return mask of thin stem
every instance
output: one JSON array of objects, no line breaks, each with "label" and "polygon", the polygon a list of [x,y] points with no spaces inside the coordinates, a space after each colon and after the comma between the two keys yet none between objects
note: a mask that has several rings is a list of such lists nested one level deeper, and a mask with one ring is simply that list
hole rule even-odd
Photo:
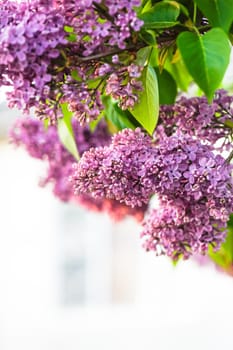
[{"label": "thin stem", "polygon": [[194,3],[193,14],[193,23],[195,24],[196,23],[197,11],[197,7],[196,3]]},{"label": "thin stem", "polygon": [[136,51],[140,48],[141,48],[145,45],[141,45],[135,46],[136,45],[131,45],[127,47],[124,50],[116,48],[116,49],[108,51],[108,52],[101,53],[85,57],[80,56],[76,56],[79,62],[86,62],[91,61],[98,60],[105,57],[111,56],[115,54],[122,53],[122,52],[135,50]]},{"label": "thin stem", "polygon": [[200,31],[204,31],[212,28],[211,25],[205,25],[197,27],[198,30]]},{"label": "thin stem", "polygon": [[233,158],[233,150],[232,150],[227,158],[226,157],[225,163],[230,163]]},{"label": "thin stem", "polygon": [[114,20],[112,16],[110,15],[109,14],[101,5],[95,2],[93,2],[93,4],[97,12],[111,22],[114,23]]}]

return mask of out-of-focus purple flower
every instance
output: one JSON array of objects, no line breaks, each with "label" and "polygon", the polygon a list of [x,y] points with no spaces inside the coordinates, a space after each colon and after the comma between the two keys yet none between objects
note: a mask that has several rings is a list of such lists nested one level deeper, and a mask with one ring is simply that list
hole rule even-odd
[{"label": "out-of-focus purple flower", "polygon": [[[74,196],[72,183],[68,180],[72,173],[75,160],[71,154],[63,147],[59,139],[55,126],[49,126],[46,131],[42,122],[33,118],[25,118],[17,121],[11,131],[10,136],[12,142],[17,146],[24,146],[29,154],[33,157],[44,161],[48,163],[47,174],[40,181],[40,186],[52,185],[54,195],[64,202],[72,202],[83,206],[90,210],[101,212],[107,212],[114,220],[118,221],[123,219],[128,216],[133,216],[136,220],[141,221],[148,206],[145,206],[132,208],[115,200],[103,198],[99,199],[95,199],[87,194],[83,194]],[[88,127],[81,127],[78,122],[74,118],[73,125],[75,139],[80,156],[91,147],[103,146],[109,143],[110,137],[106,124],[102,120],[97,126],[93,134]]]}]

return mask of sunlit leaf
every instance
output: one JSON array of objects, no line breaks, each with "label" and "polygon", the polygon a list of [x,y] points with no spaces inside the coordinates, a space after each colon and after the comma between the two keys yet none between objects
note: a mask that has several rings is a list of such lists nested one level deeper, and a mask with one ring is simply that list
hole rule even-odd
[{"label": "sunlit leaf", "polygon": [[153,29],[166,28],[175,26],[178,22],[177,23],[177,19],[180,13],[180,7],[178,2],[174,1],[160,1],[147,11],[143,12],[139,17],[140,19],[144,21],[144,28],[147,29]]},{"label": "sunlit leaf", "polygon": [[159,101],[158,84],[156,75],[155,71],[152,67],[148,66],[143,69],[142,77],[143,91],[139,95],[139,103],[136,104],[132,110],[130,110],[133,115],[138,122],[147,130],[149,134],[152,134],[154,130],[158,120],[159,110]]},{"label": "sunlit leaf", "polygon": [[117,130],[121,130],[125,128],[135,129],[136,125],[135,126],[131,119],[131,115],[129,111],[124,111],[119,108],[117,104],[117,101],[113,101],[110,96],[105,96],[101,99],[105,107],[105,109],[104,113],[107,120],[111,121],[111,123],[115,126]]},{"label": "sunlit leaf", "polygon": [[219,28],[215,28],[202,35],[196,33],[186,32],[181,33],[178,37],[177,43],[186,67],[193,78],[198,85],[205,93],[209,101],[212,99],[215,91],[219,86],[229,63],[230,55],[230,45],[227,37],[223,30]]},{"label": "sunlit leaf", "polygon": [[61,106],[63,114],[63,118],[58,119],[58,127],[57,125],[58,130],[58,134],[61,142],[64,146],[75,158],[77,160],[80,158],[75,140],[71,121],[72,119],[72,112],[69,111],[68,108],[67,104],[62,104]]},{"label": "sunlit leaf", "polygon": [[196,3],[199,8],[208,19],[212,26],[217,27],[221,27],[224,31],[228,32],[233,20],[233,0],[195,0]]}]

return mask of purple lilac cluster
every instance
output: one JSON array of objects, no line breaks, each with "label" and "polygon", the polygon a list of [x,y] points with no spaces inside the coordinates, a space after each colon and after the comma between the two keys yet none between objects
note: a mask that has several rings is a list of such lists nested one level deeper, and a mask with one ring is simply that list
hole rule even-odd
[{"label": "purple lilac cluster", "polygon": [[173,105],[167,105],[161,106],[160,113],[160,122],[164,125],[166,133],[170,135],[177,129],[192,136],[196,136],[205,143],[207,143],[215,148],[219,148],[221,150],[229,150],[232,148],[233,126],[233,96],[229,95],[226,90],[220,90],[216,92],[213,102],[210,105],[205,97],[199,97],[187,98],[183,96]]},{"label": "purple lilac cluster", "polygon": [[76,84],[74,80],[70,79],[72,82],[71,84],[63,84],[63,96],[60,102],[64,102],[68,101],[68,105],[69,109],[73,114],[73,116],[80,124],[82,126],[92,121],[97,119],[100,113],[103,108],[103,104],[102,104],[100,91],[96,89],[90,90],[85,83],[80,84]]},{"label": "purple lilac cluster", "polygon": [[[79,51],[82,55],[87,56],[98,53],[104,53],[110,47],[117,47],[123,50],[127,47],[127,40],[132,36],[132,30],[135,32],[139,31],[144,22],[138,19],[134,7],[140,6],[141,2],[140,0],[117,0],[94,1],[65,1],[58,1],[65,9],[64,13],[66,13],[69,17],[69,25],[72,26],[77,37],[77,44],[79,47]],[[75,15],[70,16],[70,12]]]},{"label": "purple lilac cluster", "polygon": [[[31,118],[25,118],[17,121],[11,131],[10,136],[13,143],[17,146],[24,146],[29,154],[33,157],[44,161],[48,164],[47,173],[45,177],[39,183],[44,186],[52,183],[54,195],[64,202],[72,202],[80,204],[88,209],[100,212],[107,212],[114,220],[119,221],[129,215],[141,221],[146,210],[146,206],[136,208],[132,208],[120,203],[115,200],[101,199],[94,199],[90,195],[82,194],[78,196],[74,196],[71,182],[69,180],[75,160],[71,154],[63,147],[59,140],[58,134],[55,126],[50,126],[45,130],[43,123],[37,119]],[[88,127],[81,127],[75,119],[73,121],[73,129],[78,150],[81,155],[91,147],[103,146],[109,143],[110,137],[106,124],[102,120],[97,126],[93,134]]]},{"label": "purple lilac cluster", "polygon": [[[60,105],[64,102],[68,103],[76,118],[83,124],[97,118],[103,107],[101,102],[100,95],[110,74],[117,73],[120,65],[115,64],[114,68],[107,72],[105,65],[113,65],[111,59],[113,50],[123,51],[131,45],[130,49],[136,51],[131,42],[132,31],[138,31],[143,24],[137,17],[134,7],[140,5],[140,0],[121,0],[117,2],[113,0],[100,1],[74,0],[40,0],[23,2],[4,0],[0,10],[1,23],[0,28],[0,86],[9,86],[11,91],[7,95],[10,107],[16,107],[28,113],[31,108],[35,108],[36,114],[41,118],[49,118],[52,124],[62,115]],[[126,87],[118,86],[120,102],[125,106],[131,106],[137,102],[136,93],[138,89],[138,83],[132,75],[136,69],[129,66],[128,73],[130,79]],[[94,80],[101,79],[101,84],[93,88],[88,82]]]},{"label": "purple lilac cluster", "polygon": [[159,208],[152,210],[144,222],[144,228],[142,234],[144,248],[148,251],[155,251],[157,255],[165,254],[175,260],[177,260],[181,255],[185,260],[195,253],[199,253],[202,254],[207,252],[210,243],[215,249],[219,249],[221,244],[225,240],[226,230],[226,216],[230,210],[224,212],[224,218],[217,218],[208,211],[208,203],[201,202],[191,203],[181,199],[171,200],[165,197],[163,201],[161,200],[159,204]]},{"label": "purple lilac cluster", "polygon": [[232,166],[227,163],[223,157],[214,153],[209,145],[204,145],[198,140],[196,140],[191,136],[178,131],[171,136],[166,136],[164,132],[160,130],[157,142],[158,152],[155,162],[160,168],[156,180],[156,191],[159,201],[159,208],[152,210],[144,224],[144,228],[142,235],[144,238],[144,245],[147,250],[154,250],[158,253],[164,253],[176,260],[181,254],[185,258],[196,252],[203,253],[207,252],[209,243],[217,249],[224,240],[226,232],[226,226],[229,216],[233,209],[233,181],[231,176]]},{"label": "purple lilac cluster", "polygon": [[217,248],[224,241],[226,224],[233,207],[233,184],[231,174],[232,168],[222,156],[214,154],[211,146],[202,144],[199,140],[195,139],[187,133],[177,131],[168,137],[160,125],[157,130],[153,141],[139,129],[133,130],[126,129],[112,137],[112,143],[108,146],[91,149],[83,155],[82,159],[75,167],[72,179],[76,193],[87,193],[96,198],[106,197],[117,200],[133,207],[148,203],[152,195],[156,194],[160,202],[160,208],[153,210],[144,224],[143,238],[146,249],[155,251],[159,254],[164,253],[176,260],[181,254],[185,258],[196,252],[206,252],[210,243]]},{"label": "purple lilac cluster", "polygon": [[55,83],[54,77],[51,68],[51,63],[59,58],[61,48],[68,43],[65,37],[65,33],[63,29],[65,24],[64,18],[57,9],[41,5],[41,1],[16,3],[9,1],[5,1],[3,6],[0,11],[0,15],[4,20],[0,29],[0,85],[11,86],[11,91],[7,93],[10,107],[16,107],[28,112],[31,107],[37,107],[41,104],[45,105],[47,98],[53,99],[55,104],[58,91],[54,89]]},{"label": "purple lilac cluster", "polygon": [[103,198],[114,199],[120,202],[133,207],[141,206],[148,203],[152,193],[155,191],[154,180],[154,175],[158,169],[153,167],[153,156],[154,150],[150,138],[138,128],[134,131],[129,129],[126,129],[112,136],[112,142],[109,146],[93,148],[84,153],[79,163],[75,164],[74,172],[72,177],[75,193],[87,193],[96,198]]},{"label": "purple lilac cluster", "polygon": [[115,72],[111,74],[107,80],[106,85],[106,94],[112,96],[115,100],[119,101],[119,106],[124,110],[132,108],[139,100],[138,92],[142,90],[142,83],[137,79],[141,77],[142,67],[132,64],[127,67],[122,68]]}]

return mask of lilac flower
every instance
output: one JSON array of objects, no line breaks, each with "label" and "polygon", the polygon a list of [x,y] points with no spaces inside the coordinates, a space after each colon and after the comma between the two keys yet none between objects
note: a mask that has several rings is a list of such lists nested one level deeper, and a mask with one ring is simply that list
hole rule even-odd
[{"label": "lilac flower", "polygon": [[[85,152],[80,162],[76,164],[72,178],[74,185],[75,193],[84,193],[91,194],[93,197],[100,198],[104,197],[117,200],[133,207],[147,204],[154,189],[153,178],[151,172],[153,164],[153,149],[151,143],[150,138],[143,133],[140,129],[132,130],[126,129],[113,136],[111,146],[99,147]],[[153,169],[153,176],[157,170]]]},{"label": "lilac flower", "polygon": [[[142,22],[138,20],[134,7],[140,5],[140,1],[130,0],[124,0],[118,1],[117,6],[114,0],[109,0],[104,5],[101,1],[81,0],[40,0],[17,3],[4,0],[0,13],[0,17],[6,18],[0,25],[0,86],[4,85],[11,86],[12,90],[7,95],[10,107],[17,107],[28,113],[32,107],[40,118],[50,119],[51,123],[55,123],[57,119],[62,116],[60,104],[64,102],[69,104],[77,119],[83,124],[97,118],[103,108],[100,98],[100,93],[105,85],[105,81],[114,71],[118,74],[121,63],[116,61],[114,70],[109,62],[112,49],[125,49],[131,41],[132,32],[141,28]],[[129,66],[129,78],[126,84],[119,87],[118,97],[123,108],[132,107],[137,100],[137,93],[140,89],[139,84],[133,84],[133,77],[138,78],[140,74],[139,69],[135,66]],[[91,60],[83,60],[86,56],[102,54],[106,57],[106,62]],[[96,88],[89,88],[88,81],[97,79],[103,77],[102,84]],[[71,27],[75,40],[68,42],[67,37],[66,26]],[[81,77],[77,80],[72,78],[75,72]],[[23,95],[22,91],[27,89],[27,93]],[[108,12],[107,16],[103,16],[103,12]],[[114,11],[114,17],[110,17]]]},{"label": "lilac flower", "polygon": [[84,153],[79,163],[75,166],[72,178],[74,185],[75,193],[82,193],[91,195],[95,198],[110,198],[134,207],[147,204],[151,196],[155,194],[159,197],[161,204],[160,209],[154,210],[149,218],[145,220],[143,235],[145,239],[146,250],[155,250],[157,254],[167,254],[176,260],[181,254],[185,259],[196,252],[207,252],[209,243],[218,248],[225,237],[225,228],[229,215],[233,210],[233,180],[231,176],[232,166],[226,163],[223,157],[214,153],[211,146],[202,144],[199,140],[179,131],[167,137],[160,127],[156,133],[154,142],[139,129],[134,131],[126,129],[119,133],[114,135],[110,145],[90,150]]},{"label": "lilac flower", "polygon": [[73,116],[79,121],[80,125],[84,125],[95,119],[99,116],[101,110],[103,110],[103,105],[101,100],[100,91],[89,91],[88,87],[84,84],[80,84],[79,86],[65,85],[63,88],[64,94],[61,100],[64,102],[69,101],[69,111],[73,112]]},{"label": "lilac flower", "polygon": [[232,149],[232,128],[228,127],[227,123],[232,123],[233,119],[233,96],[228,95],[226,91],[220,89],[216,94],[212,104],[209,104],[206,97],[196,97],[190,98],[182,97],[173,105],[165,106],[161,106],[160,111],[160,119],[165,128],[166,133],[169,135],[174,132],[174,130],[178,129],[182,132],[196,137],[204,143],[207,143],[216,149],[225,150]]},{"label": "lilac flower", "polygon": [[[158,164],[159,170],[155,185],[155,193],[160,197],[160,204],[159,209],[153,210],[148,218],[144,223],[144,230],[142,234],[144,238],[144,245],[147,250],[153,250],[158,254],[166,254],[176,260],[181,254],[185,259],[196,252],[203,253],[207,253],[209,244],[218,249],[225,238],[226,230],[226,225],[230,214],[233,210],[233,181],[231,176],[232,166],[225,162],[224,158],[212,152],[212,147],[208,145],[204,145],[198,140],[180,132],[176,132],[170,136],[157,137],[156,145],[158,152],[154,162]],[[187,154],[177,161],[177,156],[182,153]],[[190,150],[192,150],[192,157],[190,157]]]},{"label": "lilac flower", "polygon": [[9,39],[8,37],[9,42],[13,45],[17,44],[21,45],[25,44],[26,40],[24,35],[25,31],[25,29],[22,25],[18,24],[17,26],[9,26],[9,33],[8,31]]},{"label": "lilac flower", "polygon": [[[67,43],[65,38],[64,25],[65,24],[63,16],[57,10],[52,7],[48,10],[48,7],[43,7],[39,1],[34,2],[25,2],[14,4],[14,12],[12,12],[12,2],[5,2],[3,9],[8,19],[0,29],[0,60],[1,64],[0,73],[0,83],[5,84],[1,76],[7,76],[7,85],[12,86],[12,91],[7,94],[10,107],[16,106],[28,112],[31,107],[36,107],[49,97],[43,94],[45,86],[49,91],[55,83],[55,79],[49,71],[53,59],[60,55],[59,49]],[[27,90],[27,94],[21,92]],[[0,11],[0,17],[1,15],[2,7]]]},{"label": "lilac flower", "polygon": [[202,254],[207,252],[209,243],[217,249],[224,240],[226,233],[226,223],[210,214],[206,209],[205,204],[194,204],[183,199],[173,200],[166,200],[160,201],[159,208],[151,211],[151,212],[144,222],[144,229],[141,235],[143,239],[144,248],[149,251],[155,251],[157,255],[165,254],[175,260],[176,260],[181,256],[186,259],[192,255],[198,253]]},{"label": "lilac flower", "polygon": [[142,89],[142,85],[140,81],[134,79],[139,78],[141,75],[142,68],[133,64],[130,65],[130,66],[122,68],[115,72],[110,75],[106,83],[106,94],[112,96],[114,99],[119,101],[119,105],[123,110],[131,108],[139,101],[138,94]]}]

